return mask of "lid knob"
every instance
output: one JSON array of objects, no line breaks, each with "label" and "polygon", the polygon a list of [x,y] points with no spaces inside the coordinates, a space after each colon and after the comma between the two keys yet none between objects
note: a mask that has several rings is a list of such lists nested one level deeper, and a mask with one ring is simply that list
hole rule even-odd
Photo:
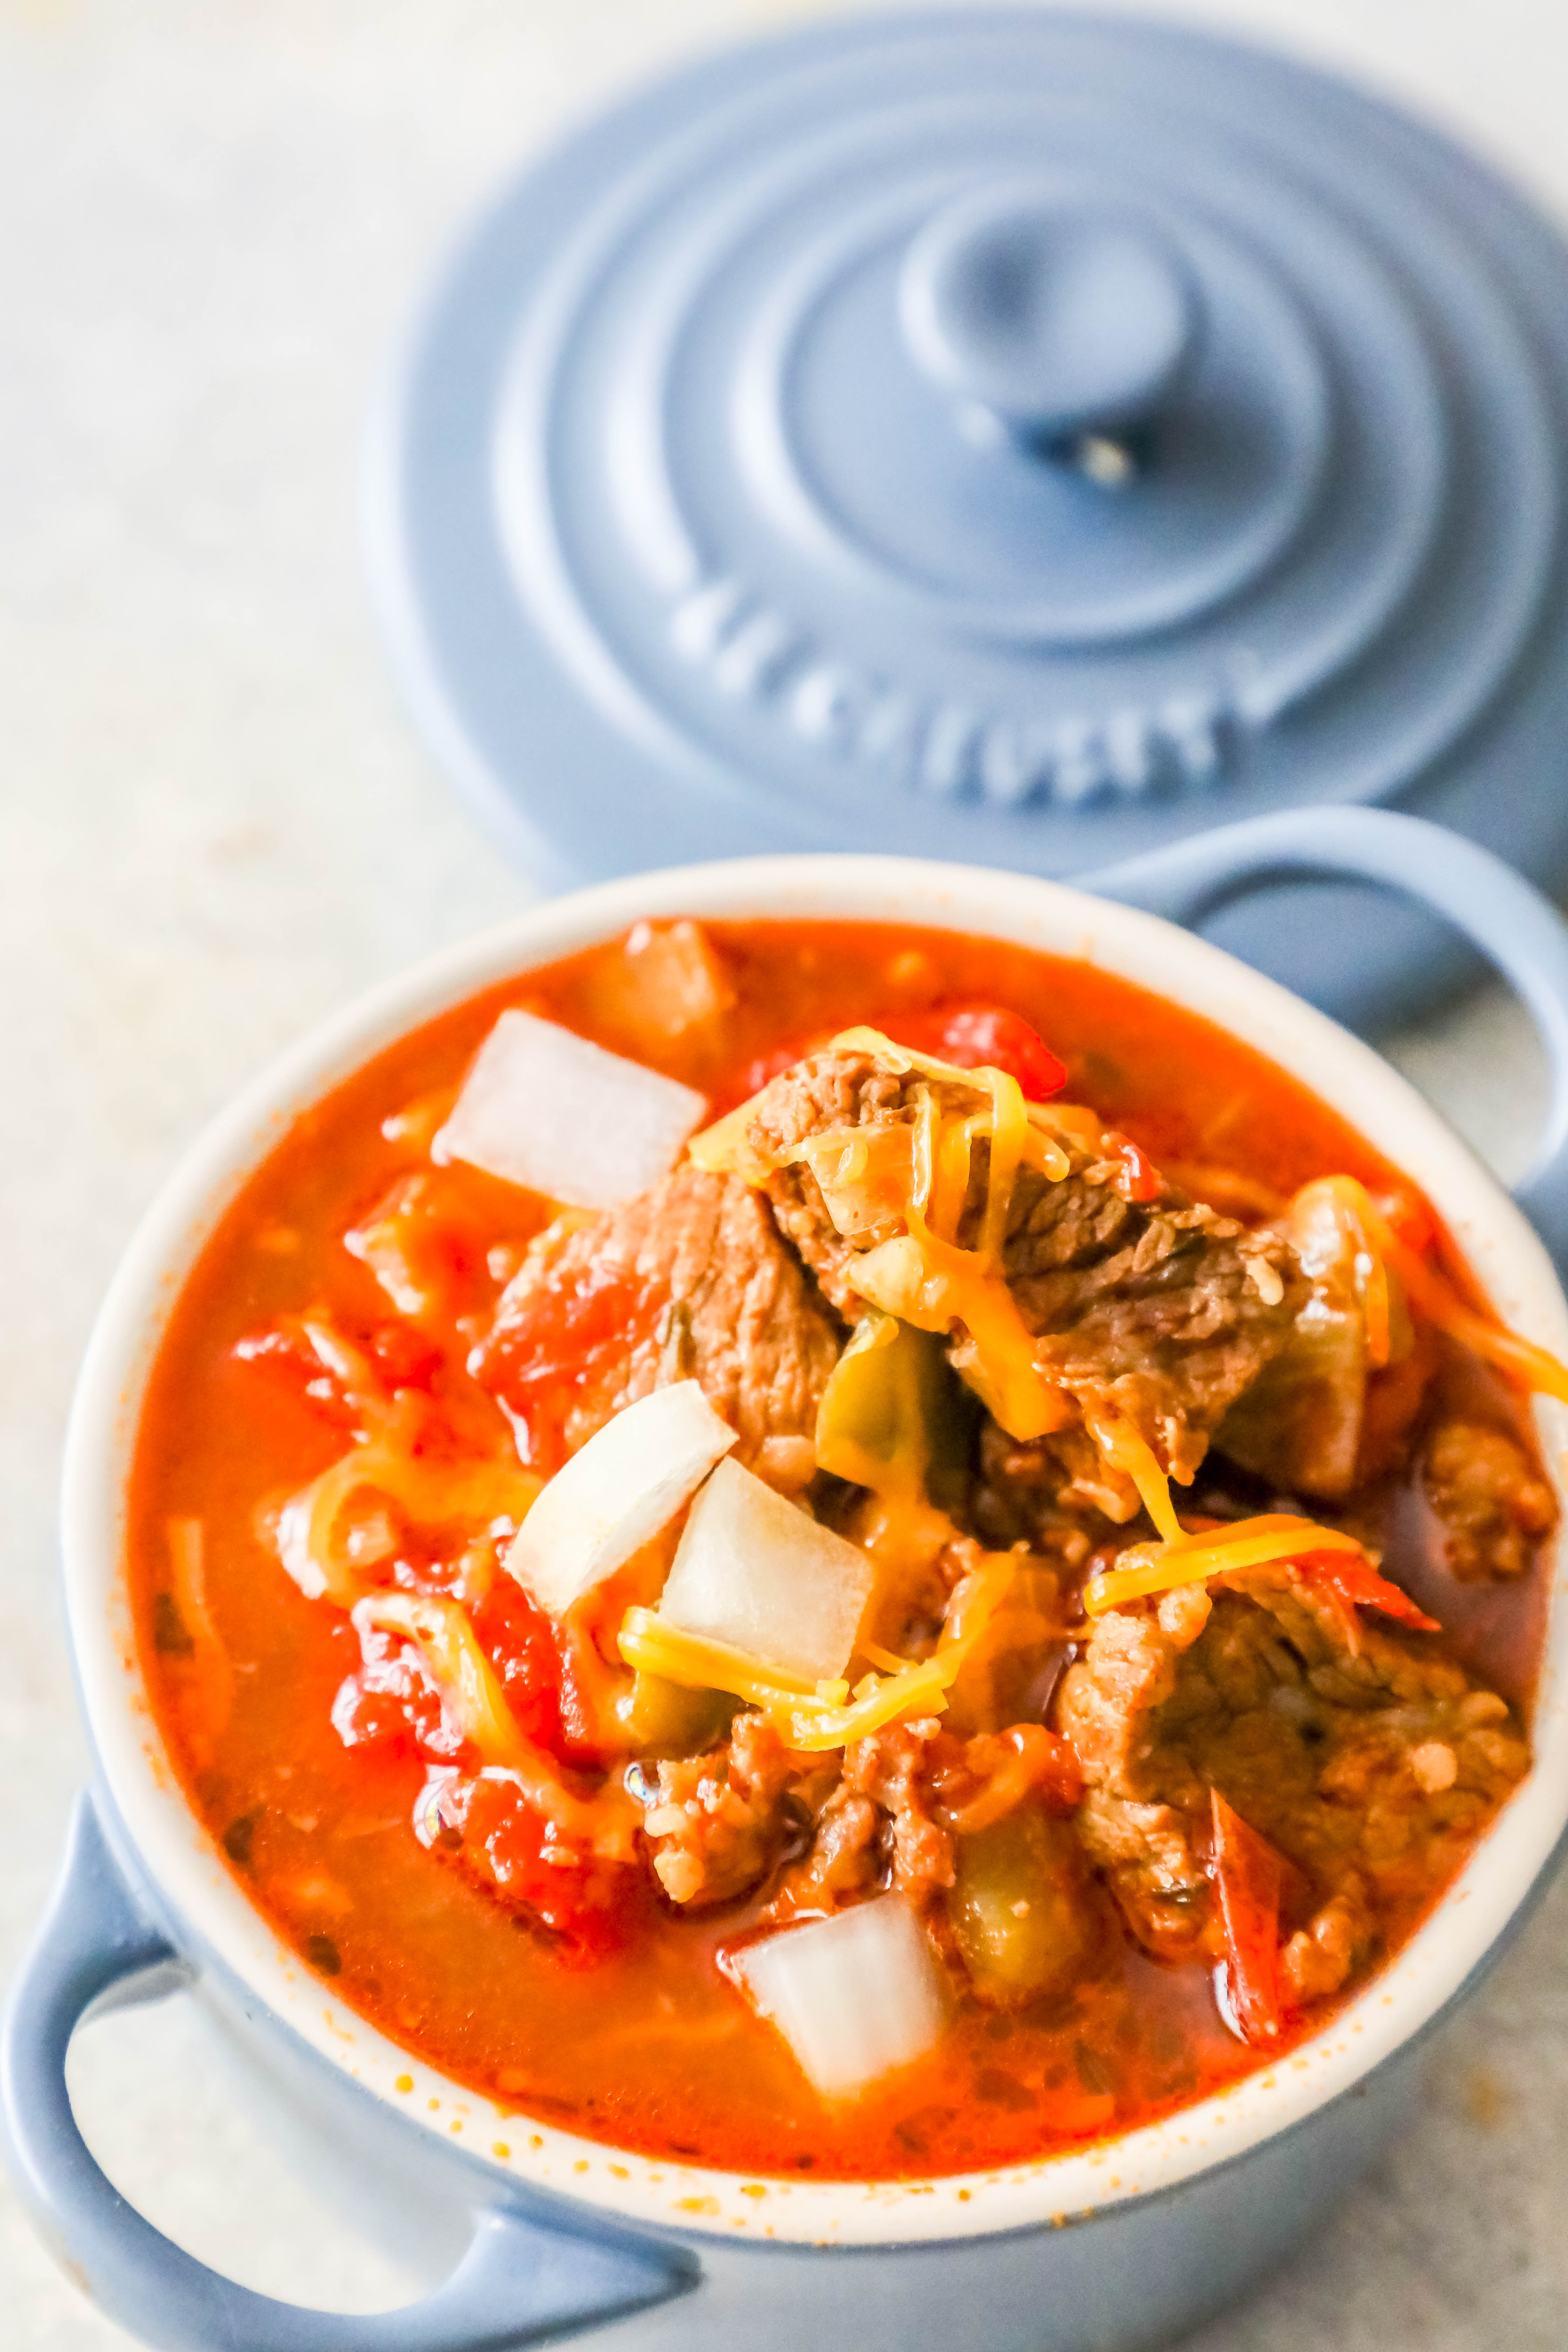
[{"label": "lid knob", "polygon": [[[899,287],[904,340],[916,362],[943,390],[957,395],[959,425],[974,440],[1005,439],[1047,454],[1103,442],[1109,461],[1116,436],[1152,422],[1192,360],[1201,321],[1198,293],[1185,267],[1157,231],[1138,216],[1099,209],[1026,184],[1011,183],[960,197],[935,215],[911,241]],[[1122,470],[1107,462],[1085,469],[1113,482]]]}]

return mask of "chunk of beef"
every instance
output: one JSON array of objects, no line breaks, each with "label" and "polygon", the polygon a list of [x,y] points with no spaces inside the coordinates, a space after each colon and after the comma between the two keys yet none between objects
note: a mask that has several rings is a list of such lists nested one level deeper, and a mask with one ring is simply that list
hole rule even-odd
[{"label": "chunk of beef", "polygon": [[716,1410],[740,1433],[737,1457],[786,1490],[805,1485],[816,1469],[812,1441],[821,1394],[842,1346],[842,1332],[779,1234],[765,1200],[739,1181],[685,1165],[634,1202],[587,1221],[563,1219],[539,1238],[501,1297],[490,1331],[474,1351],[469,1367],[510,1412],[530,1459],[550,1471],[624,1407],[667,1382],[695,1376]]},{"label": "chunk of beef", "polygon": [[[1289,1336],[1293,1315],[1305,1292],[1288,1241],[1273,1232],[1249,1233],[1146,1171],[1147,1183],[1134,1182],[1117,1138],[1064,1118],[1053,1135],[1070,1164],[1059,1181],[1024,1167],[1011,1191],[1003,1268],[1044,1370],[1090,1414],[1110,1411],[1133,1424],[1179,1477],[1190,1478],[1221,1418]],[[765,1177],[779,1222],[842,1314],[859,1310],[852,1279],[855,1256],[900,1229],[894,1206],[879,1216],[858,1203],[848,1232],[837,1223],[812,1168],[794,1154],[813,1137],[913,1124],[916,1087],[934,1085],[939,1098],[973,1110],[981,1090],[898,1071],[869,1051],[840,1049],[815,1056],[776,1078],[757,1099],[746,1140]],[[989,1145],[977,1140],[958,1239],[973,1242],[985,1192]]]},{"label": "chunk of beef", "polygon": [[855,1255],[903,1230],[896,1202],[889,1202],[882,1215],[858,1216],[853,1238],[841,1234],[829,1213],[817,1179],[805,1162],[784,1157],[814,1137],[851,1129],[913,1126],[913,1077],[895,1071],[868,1053],[839,1050],[814,1055],[779,1075],[755,1099],[746,1141],[766,1173],[765,1185],[781,1229],[795,1244],[837,1312],[851,1321],[864,1312],[864,1303],[847,1278]]},{"label": "chunk of beef", "polygon": [[886,1883],[922,1909],[954,1885],[954,1839],[981,1834],[1030,1800],[1064,1812],[1077,1803],[1082,1791],[1081,1773],[1068,1743],[1037,1724],[1019,1724],[1004,1732],[960,1738],[931,1717],[894,1724],[851,1745],[844,1752],[841,1780],[819,1816],[812,1850],[788,1874],[771,1909],[775,1919],[827,1908]]},{"label": "chunk of beef", "polygon": [[1456,1577],[1466,1582],[1517,1577],[1530,1566],[1537,1541],[1553,1527],[1556,1517],[1555,1497],[1518,1439],[1503,1429],[1462,1419],[1439,1421],[1426,1439],[1422,1466],[1425,1491],[1445,1529],[1447,1562]]},{"label": "chunk of beef", "polygon": [[691,1911],[732,1900],[768,1878],[789,1843],[796,1843],[832,1784],[832,1767],[788,1749],[766,1716],[750,1712],[738,1716],[728,1742],[702,1757],[661,1761],[643,1823],[658,1878],[670,1900]]},{"label": "chunk of beef", "polygon": [[1280,1989],[1286,1999],[1299,2008],[1332,1994],[1346,1983],[1375,1942],[1375,1927],[1360,1882],[1352,1874],[1342,1892],[1331,1897],[1305,1926],[1289,1938],[1279,1955]]},{"label": "chunk of beef", "polygon": [[1330,1176],[1302,1186],[1273,1227],[1289,1240],[1310,1289],[1287,1343],[1227,1415],[1215,1436],[1217,1449],[1282,1492],[1341,1500],[1370,1478],[1395,1468],[1408,1454],[1408,1440],[1437,1359],[1436,1337],[1428,1325],[1415,1325],[1397,1302],[1388,1317],[1387,1361],[1374,1367],[1369,1339],[1365,1289],[1369,1270],[1362,1188],[1344,1177]]},{"label": "chunk of beef", "polygon": [[1102,1160],[1076,1170],[1057,1186],[1029,1172],[1017,1187],[1005,1252],[1007,1278],[1026,1326],[1039,1338],[1035,1359],[1091,1412],[1110,1410],[1145,1435],[1173,1475],[1189,1480],[1206,1451],[1208,1438],[1230,1407],[1288,1339],[1300,1292],[1289,1245],[1269,1232],[1251,1234],[1164,1186],[1152,1202],[1125,1202],[1115,1188],[1121,1164]]},{"label": "chunk of beef", "polygon": [[1152,1602],[1107,1613],[1062,1683],[1059,1722],[1079,1756],[1089,1789],[1075,1824],[1139,1937],[1170,1958],[1197,1949],[1209,1935],[1207,1877],[1209,1790],[1215,1787],[1294,1869],[1287,1921],[1286,1980],[1301,2000],[1336,1990],[1382,1929],[1405,1927],[1452,1874],[1495,1807],[1528,1768],[1528,1748],[1506,1703],[1422,1642],[1362,1618],[1291,1565],[1271,1563],[1210,1588],[1181,1587]]},{"label": "chunk of beef", "polygon": [[1142,1942],[1163,1957],[1182,1957],[1206,1927],[1207,1879],[1202,1792],[1194,1775],[1182,1781],[1176,1803],[1166,1797],[1167,1774],[1152,1769],[1154,1741],[1150,1727],[1176,1692],[1179,1661],[1204,1631],[1209,1612],[1207,1596],[1197,1587],[1182,1587],[1147,1609],[1110,1612],[1098,1624],[1083,1661],[1070,1667],[1062,1684],[1058,1719],[1078,1755],[1088,1788],[1076,1822],[1089,1854],[1104,1872]]},{"label": "chunk of beef", "polygon": [[942,1732],[935,1717],[896,1724],[851,1744],[843,1753],[841,1778],[820,1814],[809,1853],[788,1873],[769,1911],[773,1921],[784,1920],[801,1912],[829,1911],[886,1882],[920,1905],[952,1883],[952,1839],[933,1811],[932,1773],[963,1751],[960,1744]]},{"label": "chunk of beef", "polygon": [[808,1853],[786,1874],[784,1883],[763,1915],[771,1925],[784,1923],[800,1914],[830,1914],[843,1903],[875,1890],[885,1874],[881,1848],[886,1823],[882,1813],[868,1794],[841,1780],[821,1810]]},{"label": "chunk of beef", "polygon": [[1075,1426],[1027,1443],[1014,1440],[987,1414],[979,1429],[974,1476],[967,1501],[967,1520],[992,1549],[1006,1549],[1022,1540],[1069,1574],[1082,1568],[1093,1548],[1134,1517],[1142,1505],[1131,1479],[1106,1462],[1086,1430]]}]

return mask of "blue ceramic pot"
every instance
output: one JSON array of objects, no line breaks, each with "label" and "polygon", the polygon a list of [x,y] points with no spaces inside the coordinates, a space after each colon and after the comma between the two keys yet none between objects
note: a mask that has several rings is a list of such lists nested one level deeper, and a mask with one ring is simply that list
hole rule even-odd
[{"label": "blue ceramic pot", "polygon": [[[41,2227],[72,2273],[124,2326],[174,2352],[452,2352],[578,2338],[637,2352],[795,2352],[830,2335],[863,2352],[1112,2352],[1174,2337],[1258,2280],[1320,2223],[1397,2125],[1414,2047],[1476,1982],[1547,1879],[1568,1814],[1568,1612],[1552,1611],[1532,1770],[1421,1934],[1319,2037],[1217,2099],[1095,2148],[989,2174],[880,2184],[762,2180],[640,2158],[505,2112],[411,2057],[341,2003],[261,1919],[188,1805],[162,1748],[135,1654],[123,1570],[124,1494],[142,1389],[177,1287],[221,1215],[292,1117],[404,1032],[496,981],[614,937],[641,916],[872,918],[979,932],[1091,961],[1183,1004],[1288,1066],[1426,1191],[1507,1322],[1568,1357],[1568,1309],[1551,1261],[1568,1250],[1568,931],[1542,899],[1497,860],[1418,821],[1382,813],[1315,811],[1201,835],[1149,871],[1103,877],[1106,897],[1011,874],[881,857],[771,857],[632,878],[549,904],[381,989],[292,1053],[210,1129],[167,1186],[128,1251],[92,1339],[72,1416],[64,1486],[65,1569],[75,1661],[100,1778],[79,1809],[56,1904],[13,1989],[4,2031],[4,2113],[15,2169]],[[177,2249],[128,2206],[98,2168],[74,2125],[64,2081],[72,2031],[95,2006],[153,1997],[195,1977],[323,2148],[383,2202],[389,2227],[410,2207],[468,2218],[472,2243],[444,2285],[406,2309],[363,2318],[315,2314],[241,2290]],[[1417,894],[1485,949],[1531,1003],[1548,1045],[1556,1084],[1542,1164],[1514,1202],[1388,1066],[1317,1012],[1162,916],[1188,919],[1257,880],[1306,872],[1366,877]],[[1562,1455],[1563,1412],[1540,1406],[1547,1462]]]}]

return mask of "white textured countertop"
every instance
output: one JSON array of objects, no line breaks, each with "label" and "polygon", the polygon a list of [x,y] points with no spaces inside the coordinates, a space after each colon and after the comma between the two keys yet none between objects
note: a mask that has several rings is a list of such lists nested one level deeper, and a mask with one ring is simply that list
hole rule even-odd
[{"label": "white textured countertop", "polygon": [[[470,207],[525,148],[658,60],[805,10],[725,0],[0,0],[0,1476],[5,1531],[0,1579],[0,1976],[45,1901],[70,1798],[85,1771],[54,1587],[54,1482],[68,1391],[95,1302],[133,1220],[199,1122],[275,1049],[370,979],[525,902],[528,881],[505,870],[426,760],[393,696],[369,624],[354,527],[357,446],[378,371],[422,280]],[[1254,2304],[1203,2335],[1208,2352],[1546,2352],[1568,2340],[1568,1888],[1563,1885],[1430,2060],[1419,2120],[1321,2242]],[[128,2194],[207,2259],[270,2291],[360,2309],[402,2298],[409,2275],[331,2221],[232,2096],[198,2018],[183,2000],[96,2024],[79,2041],[72,2078],[85,2127]],[[1568,15],[1560,0],[1240,0],[1205,13],[1348,65],[1461,129],[1568,218]],[[1398,1046],[1398,1058],[1512,1174],[1527,1159],[1540,1097],[1534,1047],[1513,1005],[1490,994]],[[67,2284],[0,2189],[0,2335],[7,2352],[104,2352],[127,2341]]]}]

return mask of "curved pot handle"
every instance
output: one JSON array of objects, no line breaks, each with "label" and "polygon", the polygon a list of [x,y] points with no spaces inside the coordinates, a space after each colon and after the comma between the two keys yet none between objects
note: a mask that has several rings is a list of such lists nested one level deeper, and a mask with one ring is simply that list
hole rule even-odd
[{"label": "curved pot handle", "polygon": [[1546,898],[1495,855],[1443,826],[1394,811],[1315,807],[1225,825],[1083,880],[1083,887],[1186,925],[1256,887],[1290,877],[1352,877],[1378,883],[1421,899],[1467,935],[1510,982],[1532,1014],[1550,1065],[1551,1097],[1544,1137],[1534,1167],[1515,1189],[1515,1198],[1538,1230],[1560,1272],[1568,1279],[1568,924]]},{"label": "curved pot handle", "polygon": [[623,2237],[612,2242],[542,2227],[500,2203],[479,2211],[469,2249],[455,2272],[424,2300],[374,2315],[332,2315],[283,2303],[235,2284],[174,2245],[125,2201],[94,2160],[76,2125],[66,2085],[66,2057],[75,2028],[91,2010],[165,1991],[192,1974],[169,1940],[147,1917],[110,1848],[91,1795],[81,1797],[72,1820],[63,1872],[49,1912],[11,1990],[0,2032],[0,2106],[14,2170],[35,2219],[64,2267],[113,2318],[164,2352],[489,2352],[548,2343],[688,2292],[699,2276],[690,2258]]}]

